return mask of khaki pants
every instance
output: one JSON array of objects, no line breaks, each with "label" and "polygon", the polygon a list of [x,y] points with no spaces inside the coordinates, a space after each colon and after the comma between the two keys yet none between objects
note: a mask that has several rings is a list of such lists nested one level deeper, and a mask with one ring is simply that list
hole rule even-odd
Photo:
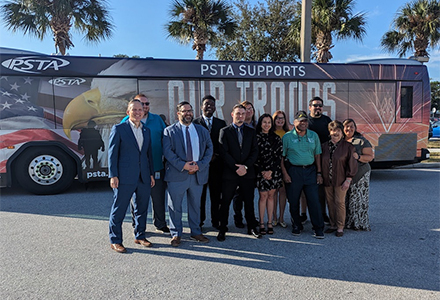
[{"label": "khaki pants", "polygon": [[329,214],[331,228],[335,228],[341,230],[344,228],[345,224],[346,211],[345,204],[346,191],[342,190],[341,186],[334,187],[332,186],[325,186],[325,191]]}]

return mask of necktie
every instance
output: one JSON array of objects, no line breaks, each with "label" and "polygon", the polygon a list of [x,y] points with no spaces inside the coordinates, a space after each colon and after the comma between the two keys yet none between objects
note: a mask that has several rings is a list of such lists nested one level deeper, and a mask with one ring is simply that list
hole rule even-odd
[{"label": "necktie", "polygon": [[240,148],[242,147],[243,136],[242,135],[242,128],[240,127],[237,128],[238,133],[238,137]]},{"label": "necktie", "polygon": [[212,127],[211,121],[211,118],[207,118],[207,121],[208,125],[207,123],[208,129],[210,132]]},{"label": "necktie", "polygon": [[191,139],[189,131],[189,126],[186,126],[186,159],[188,162],[193,161],[193,157],[192,148]]}]

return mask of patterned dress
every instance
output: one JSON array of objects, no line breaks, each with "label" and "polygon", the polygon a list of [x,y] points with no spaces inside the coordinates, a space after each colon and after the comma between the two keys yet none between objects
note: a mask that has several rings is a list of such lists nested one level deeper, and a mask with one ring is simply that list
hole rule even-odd
[{"label": "patterned dress", "polygon": [[[257,188],[261,191],[268,191],[274,189],[280,188],[282,185],[281,160],[282,152],[282,142],[279,136],[273,133],[266,134],[261,132],[257,134],[257,141],[259,153],[257,160],[255,165],[257,174]],[[272,172],[272,179],[268,180],[264,179],[261,173],[263,171],[269,171],[270,169]]]},{"label": "patterned dress", "polygon": [[[371,169],[369,163],[362,163],[358,162],[358,172],[355,177],[354,177],[346,196],[346,228],[357,230],[371,231],[370,227],[368,211],[369,207],[369,186]],[[351,142],[359,155],[362,155],[362,148],[371,148],[372,146],[369,141],[360,135],[355,135]]]}]

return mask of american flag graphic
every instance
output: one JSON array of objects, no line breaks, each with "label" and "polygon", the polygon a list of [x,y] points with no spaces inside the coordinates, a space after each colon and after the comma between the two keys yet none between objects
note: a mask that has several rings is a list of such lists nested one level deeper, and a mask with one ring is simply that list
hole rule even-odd
[{"label": "american flag graphic", "polygon": [[[57,116],[54,109],[49,107],[44,107],[37,104],[40,95],[38,90],[40,85],[40,78],[2,76],[0,79],[0,173],[5,173],[7,160],[24,144],[31,141],[59,141],[67,146],[78,155],[82,156],[78,150],[76,144],[62,135],[61,117]],[[73,137],[73,140],[78,140]]]}]

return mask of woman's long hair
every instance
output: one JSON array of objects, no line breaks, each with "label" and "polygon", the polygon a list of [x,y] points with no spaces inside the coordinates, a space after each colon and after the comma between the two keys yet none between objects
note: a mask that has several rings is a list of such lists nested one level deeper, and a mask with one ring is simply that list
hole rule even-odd
[{"label": "woman's long hair", "polygon": [[[287,118],[285,112],[281,110],[277,110],[272,116],[272,117],[274,124],[278,115],[279,114],[283,114],[284,118],[285,122],[284,120],[284,124],[282,128],[285,132],[291,131],[290,130],[288,125]],[[276,129],[277,128],[273,129],[276,130]],[[276,125],[275,126],[276,128]]]},{"label": "woman's long hair", "polygon": [[349,118],[345,119],[342,123],[342,125],[345,127],[347,124],[352,123],[353,123],[355,127],[355,131],[353,135],[353,136],[357,135],[362,136],[362,134],[357,131],[357,127],[356,123],[353,119]]}]

